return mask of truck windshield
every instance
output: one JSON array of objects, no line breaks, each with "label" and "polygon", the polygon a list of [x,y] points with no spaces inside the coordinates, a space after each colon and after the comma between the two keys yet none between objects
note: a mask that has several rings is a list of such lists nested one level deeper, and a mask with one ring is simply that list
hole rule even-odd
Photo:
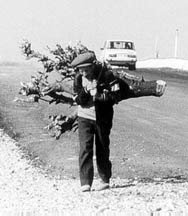
[{"label": "truck windshield", "polygon": [[134,48],[134,44],[132,42],[120,41],[110,41],[108,45],[108,49],[129,49],[133,50]]}]

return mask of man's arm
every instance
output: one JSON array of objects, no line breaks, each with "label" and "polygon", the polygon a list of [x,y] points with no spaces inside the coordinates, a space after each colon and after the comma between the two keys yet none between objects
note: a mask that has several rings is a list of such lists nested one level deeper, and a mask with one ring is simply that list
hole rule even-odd
[{"label": "man's arm", "polygon": [[110,102],[114,104],[119,102],[121,97],[120,90],[119,82],[118,81],[115,77],[111,71],[105,71],[102,78],[102,81],[98,83],[98,89],[96,96],[94,98],[95,102],[96,101]]}]

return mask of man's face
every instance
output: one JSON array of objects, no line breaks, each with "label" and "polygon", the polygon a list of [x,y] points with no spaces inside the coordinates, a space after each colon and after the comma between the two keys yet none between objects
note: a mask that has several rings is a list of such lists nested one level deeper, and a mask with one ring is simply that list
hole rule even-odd
[{"label": "man's face", "polygon": [[83,76],[89,80],[95,79],[94,78],[94,72],[93,74],[94,70],[94,65],[89,65],[91,66],[80,67],[79,70],[82,75]]}]

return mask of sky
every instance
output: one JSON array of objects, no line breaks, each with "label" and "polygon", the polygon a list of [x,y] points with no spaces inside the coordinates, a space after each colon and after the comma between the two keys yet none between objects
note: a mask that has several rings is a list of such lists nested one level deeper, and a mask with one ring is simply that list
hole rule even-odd
[{"label": "sky", "polygon": [[70,41],[73,45],[79,40],[90,49],[95,51],[97,55],[100,55],[100,49],[103,45],[105,40],[110,39],[129,39],[134,41],[137,53],[138,60],[143,60],[155,57],[156,50],[159,50],[159,58],[169,58],[174,57],[175,49],[175,37],[178,28],[177,58],[188,59],[188,23],[187,18],[188,4],[187,0],[92,0],[4,0],[0,0],[0,61],[24,61],[24,56],[21,54],[20,45],[24,39],[29,40],[35,50],[42,52],[46,51],[49,45],[52,49],[58,43],[65,47]]}]

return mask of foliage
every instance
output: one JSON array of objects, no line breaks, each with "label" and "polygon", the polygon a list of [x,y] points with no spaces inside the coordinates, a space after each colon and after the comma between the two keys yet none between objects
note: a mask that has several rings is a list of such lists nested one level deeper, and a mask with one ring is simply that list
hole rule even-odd
[{"label": "foliage", "polygon": [[[49,53],[52,57],[42,54],[33,50],[30,42],[25,39],[21,45],[21,50],[23,54],[27,60],[34,59],[41,63],[43,67],[43,71],[39,71],[34,75],[31,76],[30,82],[25,83],[21,82],[21,87],[19,93],[26,96],[32,95],[36,99],[33,101],[44,100],[50,103],[64,103],[72,105],[75,105],[71,93],[72,85],[72,81],[74,78],[76,72],[70,65],[73,59],[80,54],[88,51],[88,48],[79,42],[74,46],[67,45],[64,49],[60,44],[56,44],[55,50],[48,47]],[[55,136],[57,140],[64,131],[75,129],[77,115],[73,114],[69,116],[60,115],[58,116],[50,116],[49,118],[51,122],[46,128],[49,130],[55,129]],[[59,73],[62,79],[54,84],[54,89],[51,89],[52,87],[51,83],[49,83],[48,79],[50,73]],[[69,85],[63,89],[58,87],[60,86],[57,84],[64,82]],[[50,97],[50,100],[45,99],[46,96]],[[70,93],[68,95],[64,93]]]}]

